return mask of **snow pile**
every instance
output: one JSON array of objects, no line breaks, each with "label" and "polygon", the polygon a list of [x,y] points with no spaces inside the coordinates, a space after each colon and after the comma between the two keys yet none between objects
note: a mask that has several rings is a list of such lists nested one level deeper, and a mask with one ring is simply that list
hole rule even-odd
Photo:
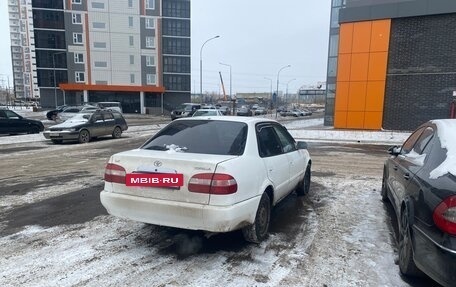
[{"label": "snow pile", "polygon": [[456,120],[452,119],[453,120],[435,120],[431,122],[437,125],[437,133],[441,143],[441,147],[447,150],[447,155],[445,160],[436,168],[430,173],[430,179],[436,179],[448,173],[456,176]]}]

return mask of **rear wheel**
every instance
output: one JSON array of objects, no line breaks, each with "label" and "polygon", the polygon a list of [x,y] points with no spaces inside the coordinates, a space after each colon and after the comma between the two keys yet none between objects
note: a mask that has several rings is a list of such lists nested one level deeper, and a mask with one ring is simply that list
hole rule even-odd
[{"label": "rear wheel", "polygon": [[308,165],[303,179],[299,184],[299,185],[296,190],[298,196],[302,196],[306,195],[309,191],[310,190],[311,176],[311,167],[312,166]]},{"label": "rear wheel", "polygon": [[40,128],[38,126],[34,125],[33,125],[31,126],[30,127],[28,133],[31,134],[35,134],[40,132]]},{"label": "rear wheel", "polygon": [[409,222],[408,218],[409,218],[407,207],[402,211],[399,229],[399,246],[398,250],[399,254],[399,267],[402,274],[412,276],[417,276],[421,273],[414,263],[413,256],[412,244],[410,228]]},{"label": "rear wheel", "polygon": [[122,131],[120,127],[115,127],[114,131],[113,129],[112,137],[116,139],[120,138],[122,134]]},{"label": "rear wheel", "polygon": [[387,189],[386,178],[386,174],[384,170],[382,182],[381,197],[382,201],[387,202],[388,200]]},{"label": "rear wheel", "polygon": [[90,135],[89,131],[85,130],[81,130],[79,134],[79,139],[78,137],[79,143],[88,143],[90,140]]},{"label": "rear wheel", "polygon": [[243,237],[244,235],[245,240],[254,243],[259,243],[267,237],[269,227],[270,219],[271,208],[270,199],[267,193],[263,193],[256,214],[254,223],[242,229]]}]

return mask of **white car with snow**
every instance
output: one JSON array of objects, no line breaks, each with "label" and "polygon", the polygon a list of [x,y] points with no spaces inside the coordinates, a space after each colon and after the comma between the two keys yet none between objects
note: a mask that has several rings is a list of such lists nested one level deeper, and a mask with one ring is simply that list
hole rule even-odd
[{"label": "white car with snow", "polygon": [[199,117],[180,119],[169,124],[139,148],[113,155],[107,163],[105,173],[105,186],[100,195],[101,201],[109,214],[141,222],[172,227],[213,232],[227,232],[242,229],[245,239],[252,242],[261,242],[267,235],[272,207],[296,189],[299,196],[309,192],[311,172],[311,160],[305,142],[296,142],[284,127],[275,121],[256,118],[230,117]]}]

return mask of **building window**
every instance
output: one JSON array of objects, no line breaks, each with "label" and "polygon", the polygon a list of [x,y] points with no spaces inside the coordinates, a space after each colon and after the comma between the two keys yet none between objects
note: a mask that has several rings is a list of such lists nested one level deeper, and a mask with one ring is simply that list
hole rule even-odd
[{"label": "building window", "polygon": [[81,64],[85,63],[84,62],[84,57],[82,53],[75,53],[74,56],[74,63]]},{"label": "building window", "polygon": [[155,37],[146,37],[146,48],[154,48],[155,46]]},{"label": "building window", "polygon": [[105,4],[101,2],[92,2],[92,8],[97,9],[103,9],[105,8]]},{"label": "building window", "polygon": [[155,85],[156,83],[156,75],[154,74],[146,74],[146,84],[151,85]]},{"label": "building window", "polygon": [[83,37],[82,33],[73,33],[73,44],[83,44]]},{"label": "building window", "polygon": [[130,46],[134,46],[134,37],[133,36],[129,36],[129,44]]},{"label": "building window", "polygon": [[128,6],[129,8],[133,8],[133,0],[128,0]]},{"label": "building window", "polygon": [[82,24],[82,15],[77,13],[73,13],[72,16],[72,23],[75,24]]},{"label": "building window", "polygon": [[134,17],[130,16],[129,15],[128,20],[129,27],[133,27],[133,18]]},{"label": "building window", "polygon": [[331,35],[329,41],[329,56],[338,56],[338,49],[339,35]]},{"label": "building window", "polygon": [[84,82],[85,82],[85,73],[83,72],[75,72],[75,82],[79,83]]},{"label": "building window", "polygon": [[93,22],[92,25],[94,29],[105,29],[106,27],[106,23],[102,22]]},{"label": "building window", "polygon": [[153,18],[147,18],[146,17],[145,22],[146,29],[154,29],[155,25],[154,20]]},{"label": "building window", "polygon": [[130,74],[130,83],[134,84],[135,82],[135,74]]},{"label": "building window", "polygon": [[134,55],[130,55],[130,64],[133,65],[134,63]]},{"label": "building window", "polygon": [[146,9],[155,9],[155,0],[146,0]]},{"label": "building window", "polygon": [[82,0],[72,0],[72,4],[82,4]]},{"label": "building window", "polygon": [[95,61],[94,64],[95,67],[99,67],[106,68],[107,66],[107,62],[105,61]]},{"label": "building window", "polygon": [[328,60],[328,71],[327,73],[328,77],[336,77],[337,73],[337,57],[330,57]]},{"label": "building window", "polygon": [[94,42],[93,44],[94,48],[106,48],[106,42]]},{"label": "building window", "polygon": [[155,60],[153,59],[156,59],[152,56],[146,56],[146,66],[154,66],[155,64]]}]

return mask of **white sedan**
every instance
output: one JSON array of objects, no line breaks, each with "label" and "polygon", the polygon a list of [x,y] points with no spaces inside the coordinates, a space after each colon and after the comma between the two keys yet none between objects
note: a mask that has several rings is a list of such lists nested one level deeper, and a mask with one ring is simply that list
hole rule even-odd
[{"label": "white sedan", "polygon": [[241,229],[246,240],[258,243],[267,237],[272,207],[296,189],[299,196],[309,192],[311,172],[311,160],[305,142],[296,142],[284,127],[275,121],[257,118],[233,117],[200,117],[179,119],[169,124],[139,148],[113,155],[108,161],[105,171],[105,186],[100,195],[101,201],[109,214],[141,222],[172,227],[213,232],[226,232]]}]

